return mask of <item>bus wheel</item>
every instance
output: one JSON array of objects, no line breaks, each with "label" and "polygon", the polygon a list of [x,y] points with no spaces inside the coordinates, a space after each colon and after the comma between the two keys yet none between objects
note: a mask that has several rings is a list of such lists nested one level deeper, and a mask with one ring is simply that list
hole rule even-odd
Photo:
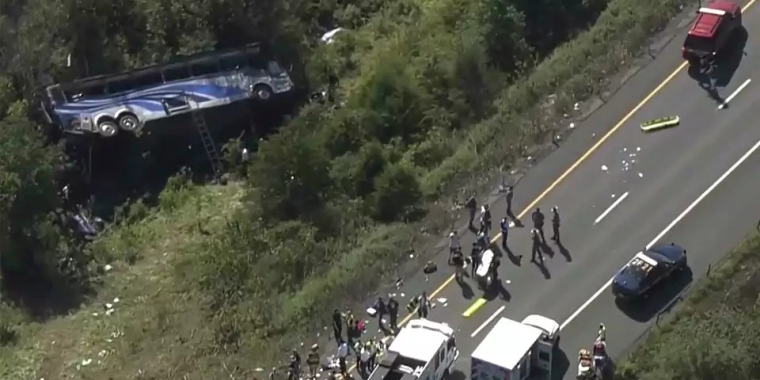
[{"label": "bus wheel", "polygon": [[118,130],[116,123],[110,120],[102,121],[98,124],[98,130],[99,134],[103,137],[111,137],[117,134]]},{"label": "bus wheel", "polygon": [[119,117],[118,122],[119,127],[124,130],[129,131],[133,131],[137,129],[140,123],[138,118],[133,114],[129,113],[125,113]]},{"label": "bus wheel", "polygon": [[253,96],[258,99],[263,101],[267,101],[271,98],[273,94],[271,88],[265,85],[261,84],[254,86],[253,92]]}]

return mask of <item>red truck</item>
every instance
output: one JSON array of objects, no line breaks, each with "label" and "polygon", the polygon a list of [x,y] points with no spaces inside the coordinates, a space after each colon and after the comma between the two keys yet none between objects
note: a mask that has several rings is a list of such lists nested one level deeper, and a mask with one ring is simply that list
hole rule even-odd
[{"label": "red truck", "polygon": [[741,27],[741,8],[738,4],[728,0],[714,0],[706,6],[698,9],[696,19],[688,33],[682,47],[682,57],[692,65],[697,65],[701,71],[709,71],[715,66],[715,57],[727,46],[734,31]]}]

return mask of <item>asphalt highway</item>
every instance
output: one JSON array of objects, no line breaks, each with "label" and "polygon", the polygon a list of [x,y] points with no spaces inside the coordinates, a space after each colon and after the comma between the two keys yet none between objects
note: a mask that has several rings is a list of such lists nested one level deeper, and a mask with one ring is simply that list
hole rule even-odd
[{"label": "asphalt highway", "polygon": [[[760,11],[753,7],[745,12],[744,21],[749,36],[742,53],[723,67],[736,66],[726,74],[718,70],[717,93],[709,93],[684,69],[674,72],[682,64],[679,55],[683,32],[666,47],[662,54],[633,78],[599,110],[586,119],[560,148],[530,170],[515,188],[514,208],[525,227],[512,228],[500,271],[504,290],[479,302],[482,294],[471,279],[460,285],[450,280],[445,251],[437,259],[440,272],[407,280],[405,288],[431,294],[436,305],[428,318],[457,327],[457,340],[461,353],[455,377],[469,377],[470,354],[500,316],[521,320],[532,313],[554,318],[562,327],[559,357],[555,357],[554,378],[574,379],[577,351],[591,346],[599,323],[606,323],[609,350],[614,360],[621,357],[657,319],[657,315],[704,273],[708,267],[755,228],[760,214],[760,151],[760,129],[754,108],[760,99],[760,61],[754,55],[760,44],[753,36],[760,35]],[[691,271],[664,287],[644,306],[632,308],[617,303],[607,287],[610,278],[637,252],[657,242],[675,242],[687,249]],[[546,237],[551,236],[549,209],[558,205],[562,219],[562,246],[549,241],[542,268],[530,262],[530,212],[539,206],[547,216]],[[646,120],[673,115],[681,116],[681,126],[647,134],[641,132],[638,125]],[[490,203],[496,228],[506,207],[502,199]],[[474,235],[465,231],[462,245],[466,253]],[[723,110],[718,107],[728,98],[732,100]]]}]

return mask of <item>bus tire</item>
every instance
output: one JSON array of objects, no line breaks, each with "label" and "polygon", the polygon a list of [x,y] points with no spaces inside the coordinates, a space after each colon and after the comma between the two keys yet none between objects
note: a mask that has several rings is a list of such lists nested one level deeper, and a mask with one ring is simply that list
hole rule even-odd
[{"label": "bus tire", "polygon": [[113,120],[107,119],[108,120],[99,121],[98,126],[98,133],[103,137],[111,137],[115,136],[118,132],[118,126]]},{"label": "bus tire", "polygon": [[443,373],[441,379],[444,380],[448,379],[450,375],[450,373],[448,369],[446,369]]},{"label": "bus tire", "polygon": [[140,122],[136,115],[129,113],[125,113],[120,115],[118,119],[118,125],[122,130],[129,131],[133,131],[139,128]]},{"label": "bus tire", "polygon": [[263,101],[267,101],[272,97],[273,93],[272,89],[268,86],[263,84],[259,84],[254,87],[253,92],[253,97],[259,100]]}]

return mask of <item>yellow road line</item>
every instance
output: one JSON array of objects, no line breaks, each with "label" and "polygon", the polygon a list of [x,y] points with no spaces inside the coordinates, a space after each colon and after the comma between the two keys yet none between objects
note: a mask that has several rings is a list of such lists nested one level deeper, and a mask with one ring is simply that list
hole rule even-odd
[{"label": "yellow road line", "polygon": [[[532,201],[516,218],[521,219],[563,181],[602,145],[606,141],[616,132],[637,112],[668,84],[687,66],[688,62],[683,62],[642,100],[603,136],[564,172]],[[452,275],[427,296],[433,298],[439,294],[449,285],[454,281],[456,276]],[[463,315],[471,311],[470,316],[487,302],[484,298],[479,298],[474,304],[467,309]],[[400,322],[399,326],[406,324],[417,313],[413,312],[404,317]],[[758,0],[750,0],[742,9],[743,14]],[[490,241],[493,245],[501,236],[500,232]],[[355,364],[349,368],[349,372],[355,370],[356,366]]]}]

